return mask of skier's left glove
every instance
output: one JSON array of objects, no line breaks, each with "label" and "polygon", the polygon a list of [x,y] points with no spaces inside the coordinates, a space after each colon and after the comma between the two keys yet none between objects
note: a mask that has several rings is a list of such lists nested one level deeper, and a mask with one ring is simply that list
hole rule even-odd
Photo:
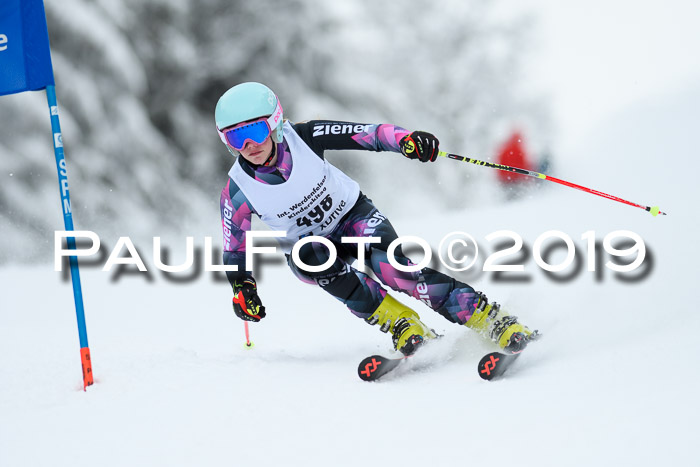
[{"label": "skier's left glove", "polygon": [[234,297],[233,298],[233,307],[235,315],[244,320],[257,322],[266,316],[265,309],[257,293],[257,288],[255,280],[251,278],[245,278],[244,280],[235,282],[233,286]]},{"label": "skier's left glove", "polygon": [[400,141],[400,147],[402,154],[410,159],[418,159],[422,162],[434,162],[438,156],[439,148],[439,140],[433,135],[429,133],[421,131],[415,131],[410,134],[403,137]]}]

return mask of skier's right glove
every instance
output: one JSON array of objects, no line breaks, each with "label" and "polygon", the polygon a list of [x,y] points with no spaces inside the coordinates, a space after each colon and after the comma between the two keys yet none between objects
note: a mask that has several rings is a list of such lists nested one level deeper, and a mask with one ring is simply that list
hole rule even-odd
[{"label": "skier's right glove", "polygon": [[265,309],[257,293],[257,288],[255,280],[251,278],[247,278],[243,280],[234,282],[233,287],[234,296],[233,299],[233,308],[235,315],[243,320],[257,322],[266,316]]}]

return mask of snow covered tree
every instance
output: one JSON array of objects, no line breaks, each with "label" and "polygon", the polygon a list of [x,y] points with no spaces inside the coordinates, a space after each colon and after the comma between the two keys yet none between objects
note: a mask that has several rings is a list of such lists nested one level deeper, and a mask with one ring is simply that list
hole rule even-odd
[{"label": "snow covered tree", "polygon": [[[349,2],[327,2],[319,0],[261,0],[257,2],[209,0],[45,0],[76,225],[108,236],[127,235],[148,238],[168,232],[198,233],[204,226],[206,235],[218,235],[218,195],[232,160],[217,137],[212,114],[218,97],[232,85],[249,80],[264,82],[279,94],[287,117],[293,121],[326,118],[397,124],[411,130],[420,128],[438,135],[444,149],[487,159],[515,117],[541,121],[542,109],[527,96],[519,80],[522,60],[526,59],[528,22],[520,19],[504,21],[497,13],[498,2],[409,0],[399,4],[364,0]],[[0,98],[0,155],[5,165],[0,186],[0,228],[9,240],[0,247],[0,261],[43,258],[52,247],[53,230],[61,228],[50,142],[48,115],[41,93]],[[463,207],[489,179],[469,175],[474,171],[446,161],[425,166],[392,154],[329,154],[329,160],[359,180],[365,191],[382,205],[409,212],[428,206]],[[398,185],[412,188],[397,196],[394,188]]]}]

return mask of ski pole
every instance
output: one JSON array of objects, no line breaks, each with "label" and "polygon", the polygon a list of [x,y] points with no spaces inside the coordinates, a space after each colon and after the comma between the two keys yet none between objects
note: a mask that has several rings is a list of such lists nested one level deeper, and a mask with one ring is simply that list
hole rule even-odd
[{"label": "ski pole", "polygon": [[550,181],[609,199],[635,207],[643,209],[649,212],[655,217],[659,214],[666,215],[666,213],[661,211],[658,206],[646,206],[631,202],[618,197],[576,184],[550,176],[536,172],[520,168],[478,160],[467,157],[449,153],[443,151],[439,151],[439,156],[459,161],[468,162],[473,164],[524,175]]},{"label": "ski pole", "polygon": [[251,348],[253,347],[253,343],[250,341],[249,332],[249,325],[247,321],[244,321],[244,325],[245,331],[246,342],[245,344],[246,348]]}]

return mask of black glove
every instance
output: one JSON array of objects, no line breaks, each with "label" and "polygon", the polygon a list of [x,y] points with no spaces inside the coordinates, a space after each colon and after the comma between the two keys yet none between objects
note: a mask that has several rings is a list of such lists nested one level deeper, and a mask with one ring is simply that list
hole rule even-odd
[{"label": "black glove", "polygon": [[234,282],[233,287],[234,294],[233,301],[233,305],[234,313],[240,318],[244,320],[256,322],[266,316],[265,309],[257,293],[257,287],[254,279],[247,278],[243,280]]},{"label": "black glove", "polygon": [[400,146],[402,154],[410,159],[418,159],[422,162],[434,162],[438,156],[439,148],[439,140],[433,135],[429,133],[421,131],[415,131],[410,134],[403,137],[400,141]]}]

